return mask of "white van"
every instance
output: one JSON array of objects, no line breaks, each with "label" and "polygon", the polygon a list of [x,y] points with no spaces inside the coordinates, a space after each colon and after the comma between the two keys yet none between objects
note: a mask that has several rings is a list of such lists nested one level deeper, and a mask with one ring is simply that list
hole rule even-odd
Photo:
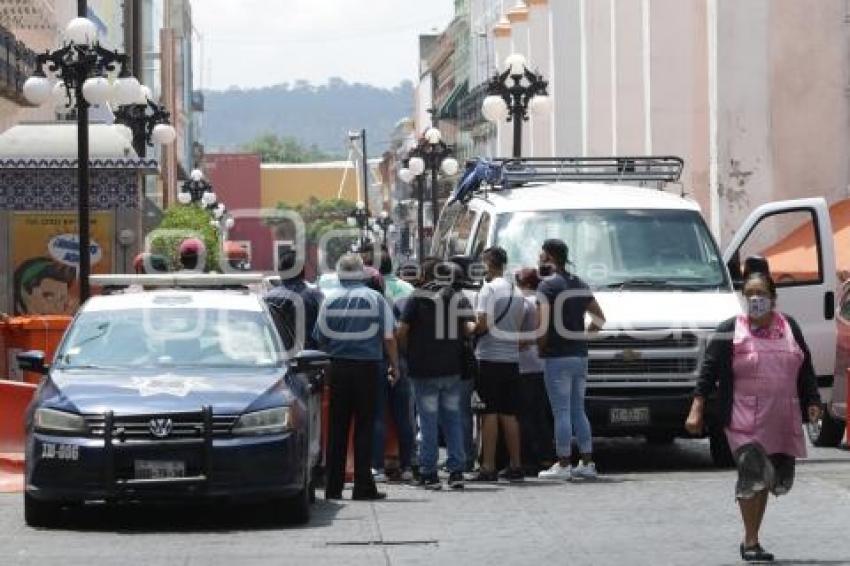
[{"label": "white van", "polygon": [[[791,232],[808,222],[816,229],[816,272],[779,280],[779,309],[795,317],[805,333],[825,400],[829,400],[836,354],[835,301],[836,279],[831,227],[827,204],[820,198],[771,203],[753,210],[722,255],[695,202],[660,189],[678,179],[683,162],[677,158],[549,158],[492,161],[498,179],[466,193],[443,209],[432,247],[432,255],[448,259],[458,256],[475,261],[487,247],[497,245],[507,250],[511,270],[536,265],[541,244],[547,238],[561,238],[569,245],[572,269],[590,285],[608,320],[598,339],[591,340],[587,408],[596,436],[646,436],[650,442],[666,443],[686,434],[683,428],[708,336],[720,322],[743,311],[739,294],[742,259],[775,250]],[[714,425],[709,426],[713,459],[719,464],[729,463],[729,456],[723,433]]]}]

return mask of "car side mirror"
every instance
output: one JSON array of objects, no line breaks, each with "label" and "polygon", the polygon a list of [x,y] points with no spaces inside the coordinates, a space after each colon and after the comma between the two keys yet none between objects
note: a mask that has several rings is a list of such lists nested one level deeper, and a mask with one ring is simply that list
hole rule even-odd
[{"label": "car side mirror", "polygon": [[45,355],[43,351],[35,350],[31,350],[29,351],[21,352],[16,357],[19,368],[23,371],[28,371],[44,375],[48,373],[48,367],[45,363]]},{"label": "car side mirror", "polygon": [[313,373],[320,372],[328,368],[330,364],[330,356],[324,352],[316,350],[303,350],[296,355],[293,362],[293,367],[296,373]]}]

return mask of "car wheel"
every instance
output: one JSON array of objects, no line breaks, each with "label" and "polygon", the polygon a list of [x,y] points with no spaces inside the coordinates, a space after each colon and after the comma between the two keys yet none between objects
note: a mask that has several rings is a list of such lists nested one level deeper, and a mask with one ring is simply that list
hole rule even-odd
[{"label": "car wheel", "polygon": [[824,407],[822,419],[816,425],[809,425],[805,427],[812,444],[819,447],[830,447],[834,448],[839,446],[845,434],[845,423],[833,417],[830,413],[827,407]]},{"label": "car wheel", "polygon": [[32,527],[49,527],[58,525],[61,519],[62,505],[54,502],[47,502],[36,499],[26,492],[24,495],[24,517],[26,524]]},{"label": "car wheel", "polygon": [[652,432],[645,435],[647,443],[653,445],[668,445],[674,443],[676,438],[676,434],[671,432]]},{"label": "car wheel", "polygon": [[732,455],[724,430],[721,428],[711,428],[709,434],[709,441],[711,457],[715,466],[719,468],[730,468],[735,466],[735,462]]}]

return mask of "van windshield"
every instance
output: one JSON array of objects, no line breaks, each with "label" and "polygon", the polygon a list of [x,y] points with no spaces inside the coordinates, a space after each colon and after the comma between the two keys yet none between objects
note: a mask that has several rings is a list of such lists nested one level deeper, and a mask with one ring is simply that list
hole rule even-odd
[{"label": "van windshield", "polygon": [[583,278],[592,288],[708,290],[729,287],[716,245],[699,213],[692,211],[668,210],[573,210],[527,211],[499,214],[493,242],[507,251],[511,267],[536,266],[542,243],[549,238],[559,238],[566,242],[570,250],[571,271]]}]

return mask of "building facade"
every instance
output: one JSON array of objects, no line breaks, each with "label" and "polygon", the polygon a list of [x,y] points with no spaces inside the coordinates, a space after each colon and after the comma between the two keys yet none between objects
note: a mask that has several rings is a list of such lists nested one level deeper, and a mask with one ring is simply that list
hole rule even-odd
[{"label": "building facade", "polygon": [[[826,196],[831,203],[847,196],[850,173],[846,149],[850,135],[850,105],[847,94],[850,57],[848,49],[850,8],[843,0],[523,0],[473,0],[470,7],[472,43],[470,97],[481,96],[481,85],[510,53],[520,53],[549,80],[554,111],[547,117],[532,117],[524,129],[523,147],[525,156],[677,154],[686,160],[681,189],[698,201],[716,236],[726,243],[750,210],[767,201],[808,196]],[[463,128],[470,132],[477,154],[510,155],[510,123],[487,130],[473,116],[481,103],[471,98]]]}]

